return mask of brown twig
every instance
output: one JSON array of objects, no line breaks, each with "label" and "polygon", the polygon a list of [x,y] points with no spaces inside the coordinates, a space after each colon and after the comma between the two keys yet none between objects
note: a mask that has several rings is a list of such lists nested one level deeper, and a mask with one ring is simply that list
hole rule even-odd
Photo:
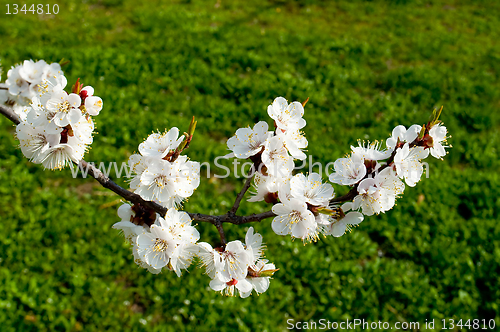
[{"label": "brown twig", "polygon": [[230,211],[227,213],[234,215],[237,211],[239,207],[241,201],[245,194],[248,190],[250,186],[255,173],[255,168],[253,165],[247,176],[247,179],[244,186],[240,192],[237,196],[234,204]]},{"label": "brown twig", "polygon": [[254,214],[246,216],[231,215],[227,213],[223,215],[208,215],[197,213],[189,213],[190,217],[194,220],[198,221],[207,222],[215,224],[218,220],[223,223],[230,223],[235,225],[239,225],[248,223],[253,222],[259,222],[265,219],[276,216],[272,211],[268,211],[258,214]]},{"label": "brown twig", "polygon": [[358,193],[357,189],[358,185],[356,184],[348,193],[342,196],[334,198],[329,202],[330,204],[328,205],[334,205],[338,203],[342,203],[345,202],[350,201],[356,197]]},{"label": "brown twig", "polygon": [[225,234],[223,227],[223,224],[218,218],[214,224],[218,231],[219,235],[221,239],[221,243],[223,247],[224,246],[227,244]]},{"label": "brown twig", "polygon": [[194,133],[196,127],[197,121],[195,121],[195,117],[193,116],[187,132],[184,133],[185,138],[176,149],[172,156],[171,156],[169,160],[170,162],[174,162],[180,155],[184,150],[188,149]]},{"label": "brown twig", "polygon": [[20,123],[20,119],[14,111],[6,106],[0,105],[0,113],[13,122],[17,125]]},{"label": "brown twig", "polygon": [[89,174],[95,179],[104,187],[114,192],[128,201],[136,204],[140,204],[146,207],[154,210],[158,213],[163,216],[165,215],[168,209],[152,201],[145,200],[140,196],[123,188],[107,177],[97,168],[93,165],[83,160],[82,159],[78,165],[83,172],[83,169],[87,169]]},{"label": "brown twig", "polygon": [[186,139],[186,143],[184,147],[182,148],[177,148],[170,158],[170,162],[172,162],[173,163],[180,155],[183,151],[189,148],[189,145],[192,139],[192,135],[188,135],[185,139]]}]

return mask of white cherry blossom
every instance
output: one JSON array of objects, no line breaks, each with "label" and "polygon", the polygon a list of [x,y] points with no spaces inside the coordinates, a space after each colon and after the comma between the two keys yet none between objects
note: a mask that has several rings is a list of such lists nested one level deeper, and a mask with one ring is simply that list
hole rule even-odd
[{"label": "white cherry blossom", "polygon": [[447,127],[440,125],[442,124],[436,124],[429,130],[429,134],[433,141],[433,145],[430,149],[430,152],[433,157],[440,159],[442,159],[442,157],[446,155],[445,147],[449,147],[441,143],[446,142]]},{"label": "white cherry blossom", "polygon": [[255,233],[253,227],[250,227],[247,232],[245,238],[245,247],[249,256],[249,259],[251,266],[263,256],[263,251],[265,247],[262,243],[262,235],[258,233]]},{"label": "white cherry blossom", "polygon": [[175,150],[180,144],[183,140],[184,136],[179,137],[179,129],[173,126],[169,131],[162,134],[158,133],[151,134],[146,140],[139,145],[139,152],[144,156],[159,158],[163,158],[167,156],[170,152]]},{"label": "white cherry blossom", "polygon": [[353,206],[353,202],[347,202],[342,205],[341,208],[342,211],[347,213],[341,217],[337,218],[333,216],[326,216],[327,223],[320,226],[321,228],[321,232],[325,235],[331,235],[335,237],[339,237],[345,234],[346,229],[350,229],[350,225],[358,225],[363,221],[364,217],[360,212],[354,211],[348,212],[347,211],[351,210]]},{"label": "white cherry blossom", "polygon": [[78,109],[81,104],[81,99],[79,95],[73,93],[67,94],[63,89],[55,91],[51,94],[51,98],[47,101],[46,108],[50,113],[54,114],[52,121],[58,126],[63,127],[69,124],[69,117],[76,112],[80,113],[82,112]]},{"label": "white cherry blossom", "polygon": [[288,129],[295,130],[302,129],[306,125],[306,121],[302,117],[304,113],[304,109],[301,103],[296,101],[289,105],[285,98],[281,97],[277,97],[272,104],[268,106],[268,114],[275,122],[277,127],[284,131],[290,130]]},{"label": "white cherry blossom", "polygon": [[43,60],[35,62],[32,60],[25,60],[19,71],[20,76],[26,81],[30,83],[36,82],[41,80],[48,64]]},{"label": "white cherry blossom", "polygon": [[132,251],[135,263],[142,268],[149,270],[147,271],[149,272],[156,275],[162,272],[162,268],[157,269],[148,264],[143,260],[141,259],[144,258],[140,256],[138,252],[139,251],[135,249],[135,241],[134,244],[134,248]]},{"label": "white cherry blossom", "polygon": [[196,162],[188,161],[186,156],[181,156],[173,163],[160,159],[144,159],[147,163],[147,167],[141,172],[140,179],[140,184],[133,180],[136,193],[146,200],[158,200],[164,206],[168,208],[174,207],[180,205],[187,197],[191,196],[194,191],[198,186],[200,181],[200,165]]},{"label": "white cherry blossom", "polygon": [[22,67],[20,66],[13,67],[8,71],[7,76],[8,78],[5,83],[8,90],[10,94],[15,95],[21,95],[25,96],[27,93],[29,97],[29,83],[21,76],[20,71]]},{"label": "white cherry blossom", "polygon": [[[140,186],[136,189],[136,193],[146,200],[154,200],[156,199],[163,202],[168,202],[175,196],[174,189],[174,179],[171,174],[171,170],[172,166],[170,162],[162,160],[152,160],[142,173],[140,179]],[[174,207],[172,205],[168,207]]]},{"label": "white cherry blossom", "polygon": [[353,185],[357,183],[362,180],[365,176],[367,171],[364,161],[360,154],[353,153],[350,157],[346,158],[340,158],[336,160],[334,164],[334,168],[335,172],[329,175],[329,180],[333,183],[341,185]]},{"label": "white cherry blossom", "polygon": [[102,110],[103,104],[102,100],[99,96],[94,96],[94,88],[91,86],[86,86],[81,89],[80,94],[81,97],[84,102],[85,109],[89,115],[93,116],[97,116],[100,112]]},{"label": "white cherry blossom", "polygon": [[421,176],[423,173],[423,165],[420,160],[427,158],[429,154],[429,150],[422,147],[417,147],[409,148],[409,143],[405,143],[403,147],[397,150],[394,159],[394,163],[396,170],[397,174],[400,178],[404,178],[407,185],[414,187],[418,181],[420,181]]},{"label": "white cherry blossom", "polygon": [[181,277],[181,270],[186,270],[191,264],[193,260],[197,255],[199,251],[199,247],[193,243],[181,242],[175,249],[170,260],[169,269],[175,272],[178,277]]},{"label": "white cherry blossom", "polygon": [[274,136],[266,141],[264,153],[263,151],[262,156],[262,161],[267,169],[267,173],[273,176],[278,177],[286,177],[293,171],[294,165],[293,158],[289,156],[283,140],[280,136]]},{"label": "white cherry blossom", "polygon": [[83,157],[86,151],[86,146],[82,143],[76,137],[68,136],[66,143],[60,143],[49,147],[43,154],[43,159],[41,162],[44,167],[50,169],[61,169],[73,163],[78,163]]},{"label": "white cherry blossom", "polygon": [[380,143],[377,141],[370,143],[371,142],[365,143],[358,140],[358,147],[351,146],[352,152],[357,155],[364,160],[369,160],[376,161],[385,159],[389,157],[391,152],[390,150],[380,150]]},{"label": "white cherry blossom", "polygon": [[[205,267],[206,274],[212,279],[225,283],[229,282],[232,280],[243,280],[246,278],[248,271],[248,267],[252,264],[251,260],[253,256],[253,250],[247,250],[240,240],[230,241],[226,246],[224,250],[218,248],[214,250],[211,245],[203,242],[198,243],[199,251],[198,255],[202,262],[202,267]],[[258,241],[258,237],[254,239],[252,236],[251,240]]]},{"label": "white cherry blossom", "polygon": [[103,107],[103,103],[101,98],[97,96],[90,96],[85,99],[85,108],[88,113],[93,116],[97,116],[99,114]]},{"label": "white cherry blossom", "polygon": [[46,65],[43,71],[42,76],[42,80],[44,80],[50,78],[50,77],[54,78],[59,79],[60,76],[64,76],[63,71],[62,73],[61,65],[58,63],[51,63],[50,65]]},{"label": "white cherry blossom", "polygon": [[164,218],[158,217],[154,224],[151,226],[149,231],[145,231],[138,235],[136,239],[135,250],[142,261],[155,269],[161,269],[168,266],[171,269],[175,271],[179,277],[181,273],[181,269],[186,269],[190,264],[193,258],[199,250],[195,243],[199,238],[199,233],[191,224],[191,220],[188,214],[184,212],[178,211],[174,208],[170,208]]},{"label": "white cherry blossom", "polygon": [[212,279],[218,279],[227,282],[231,280],[229,278],[222,275],[222,272],[224,268],[224,259],[220,251],[213,248],[209,243],[204,242],[200,242],[197,244],[199,248],[198,256],[201,261],[201,267],[205,267],[205,273]]},{"label": "white cherry blossom", "polygon": [[50,111],[45,108],[41,103],[38,97],[34,97],[32,102],[27,112],[26,121],[29,124],[34,127],[43,127],[46,132],[50,134],[54,134],[62,132],[62,127],[56,124],[54,118],[57,112]]},{"label": "white cherry blossom", "polygon": [[151,157],[145,157],[139,154],[134,154],[129,157],[128,164],[129,168],[130,166],[131,171],[135,173],[135,176],[131,179],[130,186],[131,189],[134,190],[138,189],[141,184],[141,176],[143,172],[147,169],[150,163]]},{"label": "white cherry blossom", "polygon": [[396,197],[404,192],[405,184],[396,176],[395,176],[390,168],[386,168],[376,175],[375,178],[368,178],[361,181],[357,189],[359,194],[354,198],[353,205],[354,210],[361,208],[363,214],[369,216],[390,210],[394,206]]},{"label": "white cherry blossom", "polygon": [[42,127],[34,127],[25,122],[21,122],[16,128],[16,135],[20,142],[20,147],[22,152],[26,158],[35,163],[41,163],[50,147],[50,146],[54,146],[60,142],[60,134],[47,134]]},{"label": "white cherry blossom", "polygon": [[271,175],[264,175],[258,172],[254,175],[254,188],[256,192],[247,200],[250,202],[265,201],[272,204],[273,200],[270,200],[272,194],[276,194],[279,190],[285,183],[289,182],[290,178],[288,177],[275,177]]},{"label": "white cherry blossom", "polygon": [[171,174],[175,179],[174,192],[178,197],[185,199],[191,196],[200,183],[200,165],[199,162],[189,161],[187,156],[181,155],[172,163]]},{"label": "white cherry blossom", "polygon": [[41,83],[37,85],[37,93],[35,97],[39,98],[38,99],[38,103],[42,107],[46,107],[48,100],[50,100],[55,93],[64,90],[67,84],[67,80],[64,75],[60,74],[62,75],[49,76],[43,79]]},{"label": "white cherry blossom", "polygon": [[323,184],[321,176],[317,173],[312,173],[307,176],[300,174],[293,176],[290,181],[291,196],[301,201],[306,202],[314,206],[319,206],[328,205],[328,203],[334,196],[334,189],[330,184],[326,183]]},{"label": "white cherry blossom", "polygon": [[[228,296],[235,296],[236,289],[239,293],[240,297],[244,298],[249,296],[252,290],[252,285],[247,279],[243,279],[237,280],[238,279],[233,279],[227,282],[221,280],[215,277],[210,283],[210,288],[216,291],[221,292],[221,294]],[[245,294],[249,294],[245,296]]]},{"label": "white cherry blossom", "polygon": [[68,114],[68,117],[73,135],[83,143],[88,145],[92,144],[93,140],[92,134],[94,130],[94,125],[93,121],[91,117],[86,117],[81,114],[80,110],[75,109]]},{"label": "white cherry blossom", "polygon": [[293,158],[301,160],[305,160],[307,156],[302,150],[308,146],[308,142],[304,135],[301,134],[299,130],[288,130],[284,132],[278,131],[278,135],[283,141],[286,148],[290,154]]},{"label": "white cherry blossom", "polygon": [[134,243],[138,235],[144,233],[144,227],[130,222],[135,215],[135,213],[132,208],[129,204],[125,203],[119,207],[117,212],[119,217],[121,221],[114,224],[111,228],[117,229],[122,231],[125,238],[130,244]]},{"label": "white cherry blossom", "polygon": [[271,225],[274,232],[279,235],[284,235],[291,234],[292,237],[301,239],[304,241],[312,241],[317,239],[318,230],[318,226],[315,220],[313,213],[307,209],[307,204],[299,199],[292,198],[281,203],[277,204],[272,207],[272,211],[277,215],[273,220]]},{"label": "white cherry blossom", "polygon": [[422,128],[420,125],[414,124],[407,130],[405,126],[401,125],[395,127],[392,132],[392,136],[386,140],[386,145],[389,150],[393,151],[398,141],[405,143],[405,142],[412,143],[418,136]]},{"label": "white cherry blossom", "polygon": [[248,267],[254,262],[251,262],[251,255],[247,251],[241,241],[237,240],[229,242],[226,246],[225,249],[221,254],[223,258],[224,266],[221,274],[223,278],[220,279],[225,280],[229,280],[234,279],[239,280],[243,280],[246,278],[248,271]]},{"label": "white cherry blossom", "polygon": [[91,86],[84,86],[80,91],[80,96],[85,99],[88,97],[93,96],[94,92],[94,88]]},{"label": "white cherry blossom", "polygon": [[266,271],[272,271],[276,270],[275,264],[270,263],[266,260],[260,260],[255,263],[253,273],[259,275],[259,276],[252,276],[250,275],[245,279],[251,284],[252,288],[249,292],[240,292],[240,296],[243,298],[249,297],[254,289],[258,295],[263,293],[267,291],[269,287],[271,276],[261,276],[259,274]]},{"label": "white cherry blossom", "polygon": [[252,129],[248,128],[241,128],[237,130],[235,135],[230,138],[227,142],[227,146],[233,153],[236,158],[244,159],[262,152],[265,143],[267,139],[271,137],[274,134],[268,130],[268,124],[263,121],[259,121]]},{"label": "white cherry blossom", "polygon": [[44,84],[44,81],[50,78],[54,78],[58,80],[63,80],[59,77],[64,77],[60,65],[56,63],[48,64],[43,60],[35,62],[32,60],[27,60],[20,64],[10,69],[7,75],[6,85],[11,95],[19,96],[30,100],[35,96],[42,93],[43,89],[41,88]]}]

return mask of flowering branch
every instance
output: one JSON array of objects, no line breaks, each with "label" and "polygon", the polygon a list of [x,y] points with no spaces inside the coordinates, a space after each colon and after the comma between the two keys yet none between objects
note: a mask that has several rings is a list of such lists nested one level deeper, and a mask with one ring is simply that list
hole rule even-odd
[{"label": "flowering branch", "polygon": [[[179,210],[200,184],[200,163],[189,159],[184,153],[192,141],[197,122],[193,116],[187,131],[179,137],[179,129],[175,127],[162,133],[153,133],[139,145],[138,153],[129,156],[128,165],[134,174],[130,182],[130,191],[119,186],[92,164],[85,162],[83,156],[93,142],[94,122],[92,117],[98,115],[103,105],[101,98],[94,96],[94,89],[77,81],[69,94],[64,89],[67,83],[58,63],[49,64],[42,60],[37,62],[27,61],[10,69],[5,84],[7,92],[0,95],[0,113],[16,124],[16,131],[22,153],[33,162],[50,169],[58,169],[74,165],[89,174],[101,184],[133,204],[125,203],[118,208],[119,221],[112,226],[122,231],[127,241],[133,245],[134,262],[155,274],[166,268],[181,276],[181,269],[187,269],[194,257],[198,257],[211,280],[211,289],[231,295],[237,290],[241,297],[248,297],[254,289],[258,294],[265,292],[269,286],[269,279],[278,270],[263,258],[262,236],[249,227],[244,243],[238,240],[228,242],[223,227],[224,222],[239,225],[274,218],[270,227],[277,234],[300,238],[306,243],[318,240],[320,234],[339,237],[363,221],[364,217],[390,211],[407,186],[414,187],[423,175],[423,160],[430,155],[440,160],[445,155],[447,127],[442,126],[439,119],[442,109],[435,110],[430,121],[423,125],[415,124],[408,128],[400,125],[394,128],[383,149],[378,142],[351,146],[351,154],[334,162],[335,172],[328,177],[330,182],[351,188],[345,195],[336,198],[332,184],[324,183],[320,173],[294,174],[295,160],[305,160],[308,142],[301,129],[305,127],[304,107],[308,101],[290,103],[282,97],[278,97],[268,106],[267,113],[274,123],[273,128],[264,120],[251,127],[241,128],[227,141],[227,148],[232,151],[226,158],[237,158],[251,161],[253,165],[242,188],[229,211],[222,215],[208,215]],[[263,201],[272,205],[271,211],[245,216],[236,215],[242,200],[254,180],[255,193],[247,200],[251,202]],[[198,242],[200,235],[192,221],[206,222],[215,225],[221,240],[220,246],[214,247],[208,243]]]}]

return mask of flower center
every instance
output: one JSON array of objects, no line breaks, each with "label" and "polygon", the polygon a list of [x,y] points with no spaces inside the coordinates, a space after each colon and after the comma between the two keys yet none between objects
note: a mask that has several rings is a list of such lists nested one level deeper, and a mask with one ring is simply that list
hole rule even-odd
[{"label": "flower center", "polygon": [[255,149],[259,148],[259,147],[261,144],[262,143],[258,140],[257,140],[253,138],[257,135],[254,134],[251,134],[250,136],[249,134],[248,141],[250,149],[254,150]]},{"label": "flower center", "polygon": [[224,252],[224,257],[227,263],[227,265],[230,271],[236,271],[240,268],[238,260],[239,257],[236,256],[235,253],[227,251]]},{"label": "flower center", "polygon": [[155,182],[159,188],[163,189],[167,184],[167,177],[165,175],[161,175],[155,178]]},{"label": "flower center", "polygon": [[298,211],[292,211],[290,214],[290,224],[294,224],[299,223],[302,219],[301,213]]},{"label": "flower center", "polygon": [[70,103],[66,100],[57,105],[57,110],[60,112],[68,113],[71,108],[71,107]]},{"label": "flower center", "polygon": [[166,250],[168,247],[167,241],[162,239],[157,238],[153,246],[153,251],[156,252],[161,252],[166,251]]}]

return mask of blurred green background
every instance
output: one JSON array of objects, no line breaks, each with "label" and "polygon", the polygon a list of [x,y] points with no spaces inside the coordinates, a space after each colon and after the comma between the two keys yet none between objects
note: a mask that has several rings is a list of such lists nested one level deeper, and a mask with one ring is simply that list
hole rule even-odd
[{"label": "blurred green background", "polygon": [[[97,131],[92,150],[85,156],[86,161],[124,162],[150,132],[176,126],[185,131],[193,114],[199,120],[196,135],[187,155],[201,163],[227,153],[225,142],[238,129],[268,118],[266,108],[277,95],[290,101],[311,98],[306,107],[308,153],[324,164],[343,156],[358,139],[385,140],[395,125],[425,124],[433,108],[445,105],[442,119],[450,132],[453,147],[443,162],[429,157],[430,177],[407,191],[388,214],[366,218],[352,233],[307,245],[273,234],[269,220],[253,225],[268,245],[267,258],[280,268],[266,294],[245,299],[227,298],[208,289],[209,278],[194,266],[179,279],[172,272],[154,276],[134,265],[130,249],[117,231],[110,228],[117,220],[118,197],[89,179],[72,179],[70,170],[48,171],[29,162],[17,147],[11,122],[0,117],[0,290],[0,326],[3,331],[165,331],[169,330],[226,331],[285,331],[287,319],[337,321],[358,318],[370,321],[419,322],[436,319],[436,331],[441,329],[440,319],[493,319],[500,327],[500,198],[499,159],[500,61],[500,2],[494,1],[281,1],[147,1],[119,0],[59,1],[59,15],[6,14],[5,0],[0,5],[0,56],[5,70],[24,59],[71,60],[63,69],[71,85],[79,76],[84,83],[92,85],[104,101],[104,109],[96,119]],[[220,213],[227,211],[243,180],[205,178],[185,208],[191,212]],[[199,223],[202,241],[217,242],[215,226]],[[242,239],[247,227],[225,226],[229,240]],[[244,203],[239,213],[261,212],[270,208],[264,204]],[[347,189],[335,187],[339,196]]]}]

